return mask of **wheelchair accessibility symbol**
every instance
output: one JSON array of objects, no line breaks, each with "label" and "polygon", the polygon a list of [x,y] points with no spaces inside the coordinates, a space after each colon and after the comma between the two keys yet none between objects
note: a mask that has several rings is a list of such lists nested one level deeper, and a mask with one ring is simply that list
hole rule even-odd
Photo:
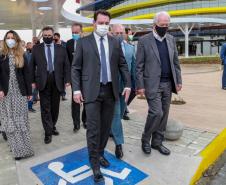
[{"label": "wheelchair accessibility symbol", "polygon": [[[93,175],[92,170],[89,165],[87,147],[79,150],[65,155],[55,159],[33,167],[31,169],[34,174],[39,178],[44,185],[93,185]],[[127,163],[123,161],[116,159],[115,156],[106,151],[105,152],[106,158],[110,161],[111,165],[109,168],[101,168],[101,172],[103,173],[105,180],[105,185],[134,185],[144,180],[148,175]]]},{"label": "wheelchair accessibility symbol", "polygon": [[[59,181],[58,185],[67,185],[67,181],[68,182],[72,184],[75,184],[91,176],[92,176],[92,170],[90,170],[89,166],[85,165],[68,173],[65,173],[62,169],[64,165],[60,162],[54,162],[49,164],[48,168],[61,177],[60,181]],[[131,171],[130,169],[126,168],[125,167],[121,173],[114,172],[110,170],[105,169],[101,169],[102,173],[113,177],[116,178],[123,180],[128,176]],[[105,177],[105,185],[113,185],[113,179],[112,179],[109,177]]]}]

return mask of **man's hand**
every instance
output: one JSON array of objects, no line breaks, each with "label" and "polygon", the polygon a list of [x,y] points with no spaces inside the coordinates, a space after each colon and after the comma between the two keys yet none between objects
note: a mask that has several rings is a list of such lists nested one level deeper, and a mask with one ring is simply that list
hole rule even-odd
[{"label": "man's hand", "polygon": [[4,96],[5,96],[3,91],[0,91],[0,100],[3,100]]},{"label": "man's hand", "polygon": [[125,102],[127,103],[130,95],[131,89],[129,88],[125,88],[123,91],[122,96],[125,96]]},{"label": "man's hand", "polygon": [[145,96],[145,89],[138,89],[137,92],[138,95]]},{"label": "man's hand", "polygon": [[82,102],[84,102],[84,101],[83,97],[81,93],[77,93],[79,94],[74,94],[73,97],[74,102],[79,103],[77,104],[82,104]]},{"label": "man's hand", "polygon": [[182,88],[182,84],[178,84],[176,87],[177,92],[181,91]]},{"label": "man's hand", "polygon": [[32,83],[32,89],[36,89],[36,83]]}]

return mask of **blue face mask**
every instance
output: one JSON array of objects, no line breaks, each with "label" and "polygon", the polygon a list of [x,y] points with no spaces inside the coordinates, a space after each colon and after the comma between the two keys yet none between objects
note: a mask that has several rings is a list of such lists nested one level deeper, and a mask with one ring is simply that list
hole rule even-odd
[{"label": "blue face mask", "polygon": [[72,34],[72,37],[76,42],[79,38],[80,40],[80,34]]}]

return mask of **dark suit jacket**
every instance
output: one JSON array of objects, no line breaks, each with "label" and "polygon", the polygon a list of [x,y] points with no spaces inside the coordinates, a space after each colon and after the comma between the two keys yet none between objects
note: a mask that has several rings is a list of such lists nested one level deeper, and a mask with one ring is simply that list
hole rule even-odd
[{"label": "dark suit jacket", "polygon": [[68,56],[68,57],[70,64],[72,64],[73,58],[74,54],[73,56],[74,50],[74,41],[75,43],[74,39],[69,39],[71,40],[68,40],[66,44],[66,48]]},{"label": "dark suit jacket", "polygon": [[[45,53],[44,44],[44,43],[41,44],[33,46],[31,63],[32,77],[32,82],[36,84],[38,89],[41,91],[45,88],[47,80],[47,61]],[[70,65],[68,59],[67,53],[65,48],[60,45],[55,44],[54,47],[54,73],[56,84],[57,87],[60,92],[63,92],[65,88],[65,83],[69,83],[70,81]]]},{"label": "dark suit jacket", "polygon": [[[145,89],[146,96],[149,98],[154,98],[157,93],[159,87],[161,75],[161,63],[159,53],[155,39],[153,33],[150,33],[140,38],[138,44],[136,62],[136,81],[137,89]],[[171,71],[172,69],[173,81],[173,92],[176,93],[176,85],[181,84],[182,84],[181,71],[179,62],[178,58],[178,54],[174,37],[168,34],[167,33],[166,38],[167,44],[169,52]]]},{"label": "dark suit jacket", "polygon": [[[15,70],[17,79],[19,86],[20,91],[23,97],[24,96],[28,96],[32,95],[31,76],[30,70],[28,64],[26,57],[24,55],[24,67],[22,68],[16,68]],[[5,95],[6,96],[8,92],[10,75],[9,62],[9,58],[2,55],[0,57],[0,91],[3,91]]]},{"label": "dark suit jacket", "polygon": [[[99,94],[100,88],[100,73],[101,69],[100,60],[99,54],[95,38],[93,34],[82,38],[78,40],[76,48],[76,52],[72,64],[72,83],[73,91],[77,91],[79,90],[82,92],[85,103],[92,102],[96,100]],[[119,94],[119,81],[118,72],[120,72],[125,83],[125,87],[131,87],[130,75],[128,70],[128,66],[125,60],[119,41],[112,37],[108,35],[109,49],[109,53],[112,82],[114,97],[117,101]]]}]

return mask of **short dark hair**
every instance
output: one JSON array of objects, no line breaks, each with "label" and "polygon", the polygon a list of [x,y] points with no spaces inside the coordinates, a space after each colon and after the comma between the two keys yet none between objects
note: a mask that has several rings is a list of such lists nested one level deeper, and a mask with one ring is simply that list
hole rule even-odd
[{"label": "short dark hair", "polygon": [[58,32],[54,33],[54,36],[56,36],[60,38],[60,33],[56,33]]},{"label": "short dark hair", "polygon": [[75,26],[79,26],[82,31],[82,29],[83,27],[81,23],[74,22],[72,25],[72,27]]},{"label": "short dark hair", "polygon": [[129,32],[130,30],[131,32],[131,29],[127,27],[125,29],[125,33],[128,34]]},{"label": "short dark hair", "polygon": [[108,11],[101,9],[96,11],[95,10],[94,17],[94,21],[98,20],[97,19],[97,16],[100,14],[106,16],[110,17],[108,18],[111,19],[111,15]]},{"label": "short dark hair", "polygon": [[41,32],[46,31],[51,30],[54,34],[54,30],[53,27],[47,26],[43,28],[42,30],[43,31]]}]

